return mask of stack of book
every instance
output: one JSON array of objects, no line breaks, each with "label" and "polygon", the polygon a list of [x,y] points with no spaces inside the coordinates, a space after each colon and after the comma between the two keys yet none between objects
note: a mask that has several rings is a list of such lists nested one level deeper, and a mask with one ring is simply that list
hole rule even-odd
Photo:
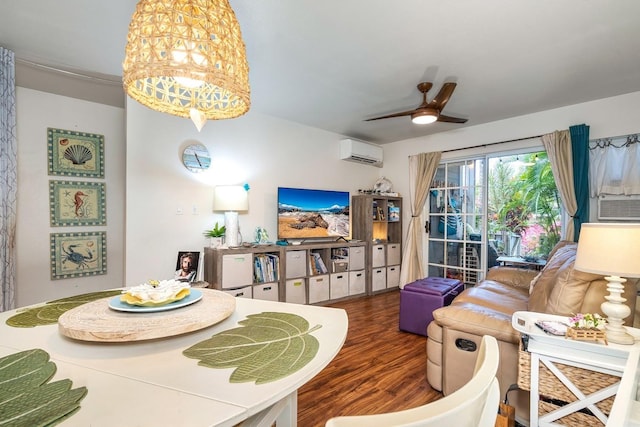
[{"label": "stack of book", "polygon": [[254,257],[254,274],[255,282],[262,283],[274,282],[279,280],[279,256],[274,254],[256,254]]},{"label": "stack of book", "polygon": [[309,270],[312,275],[325,274],[328,272],[327,268],[319,252],[309,252]]}]

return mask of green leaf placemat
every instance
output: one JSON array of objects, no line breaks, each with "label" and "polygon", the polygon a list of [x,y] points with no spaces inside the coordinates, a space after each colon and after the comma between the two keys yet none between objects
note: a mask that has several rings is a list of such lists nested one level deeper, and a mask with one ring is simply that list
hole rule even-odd
[{"label": "green leaf placemat", "polygon": [[49,360],[49,354],[42,349],[32,349],[0,358],[0,417],[0,426],[24,427],[45,426],[52,426],[58,424],[72,415],[80,409],[80,402],[87,394],[86,386],[72,389],[72,382],[68,379],[48,383],[56,371],[56,365]]},{"label": "green leaf placemat", "polygon": [[46,303],[40,306],[22,309],[18,310],[15,315],[6,320],[6,324],[13,327],[20,327],[25,328],[58,323],[58,319],[64,312],[86,303],[103,298],[119,295],[122,290],[109,290],[84,294],[52,301]]},{"label": "green leaf placemat", "polygon": [[187,357],[199,360],[198,365],[213,368],[227,368],[236,367],[230,378],[230,383],[237,383],[254,381],[258,384],[274,381],[287,376],[299,370],[312,360],[317,353],[319,346],[318,340],[310,333],[320,328],[321,324],[309,329],[309,323],[303,318],[295,314],[272,312],[265,312],[260,314],[248,315],[247,319],[239,322],[243,326],[222,332],[185,350],[183,354]]}]

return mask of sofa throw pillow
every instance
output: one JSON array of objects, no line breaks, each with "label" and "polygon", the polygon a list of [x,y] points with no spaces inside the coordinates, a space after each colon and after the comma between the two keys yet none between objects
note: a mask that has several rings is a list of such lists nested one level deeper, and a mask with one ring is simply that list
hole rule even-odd
[{"label": "sofa throw pillow", "polygon": [[567,277],[562,277],[570,273],[565,270],[573,270],[573,264],[575,257],[577,246],[576,242],[570,244],[566,244],[554,251],[553,256],[548,260],[546,265],[537,279],[534,287],[530,294],[528,305],[528,310],[534,312],[539,312],[544,313],[548,312],[548,303],[555,285],[560,281],[567,280]]},{"label": "sofa throw pillow", "polygon": [[[602,280],[602,276],[575,270],[572,262],[569,268],[559,276],[558,281],[553,288],[547,306],[547,313],[558,315],[564,315],[569,316],[573,314],[580,313],[587,290],[593,283]],[[601,312],[598,308],[597,312]]]}]

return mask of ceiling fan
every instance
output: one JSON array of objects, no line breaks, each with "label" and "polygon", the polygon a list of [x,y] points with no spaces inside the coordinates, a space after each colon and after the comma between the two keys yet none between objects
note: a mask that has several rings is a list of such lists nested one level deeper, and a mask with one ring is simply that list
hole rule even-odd
[{"label": "ceiling fan", "polygon": [[428,124],[436,121],[454,123],[466,123],[467,119],[449,116],[440,113],[444,108],[452,94],[457,84],[453,82],[444,83],[438,94],[429,102],[427,100],[427,93],[432,87],[432,82],[422,82],[417,85],[418,90],[423,94],[423,102],[416,109],[387,115],[364,120],[368,121],[405,116],[411,116],[412,122],[418,124]]}]

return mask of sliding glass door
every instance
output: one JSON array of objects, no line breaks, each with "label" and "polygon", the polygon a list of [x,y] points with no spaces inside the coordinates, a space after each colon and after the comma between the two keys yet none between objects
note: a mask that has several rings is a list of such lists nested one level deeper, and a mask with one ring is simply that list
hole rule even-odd
[{"label": "sliding glass door", "polygon": [[428,221],[426,225],[428,275],[459,279],[467,286],[473,286],[484,278],[487,269],[500,264],[522,265],[526,262],[541,266],[560,236],[561,222],[560,202],[548,159],[545,152],[522,152],[513,154],[503,154],[442,162],[436,173],[425,208]]},{"label": "sliding glass door", "polygon": [[486,240],[485,189],[485,162],[484,157],[462,161],[442,162],[438,169],[428,199],[427,207],[429,220],[427,224],[428,240],[428,275],[458,279],[464,282],[466,286],[471,286],[483,279],[486,268],[484,257]]}]

